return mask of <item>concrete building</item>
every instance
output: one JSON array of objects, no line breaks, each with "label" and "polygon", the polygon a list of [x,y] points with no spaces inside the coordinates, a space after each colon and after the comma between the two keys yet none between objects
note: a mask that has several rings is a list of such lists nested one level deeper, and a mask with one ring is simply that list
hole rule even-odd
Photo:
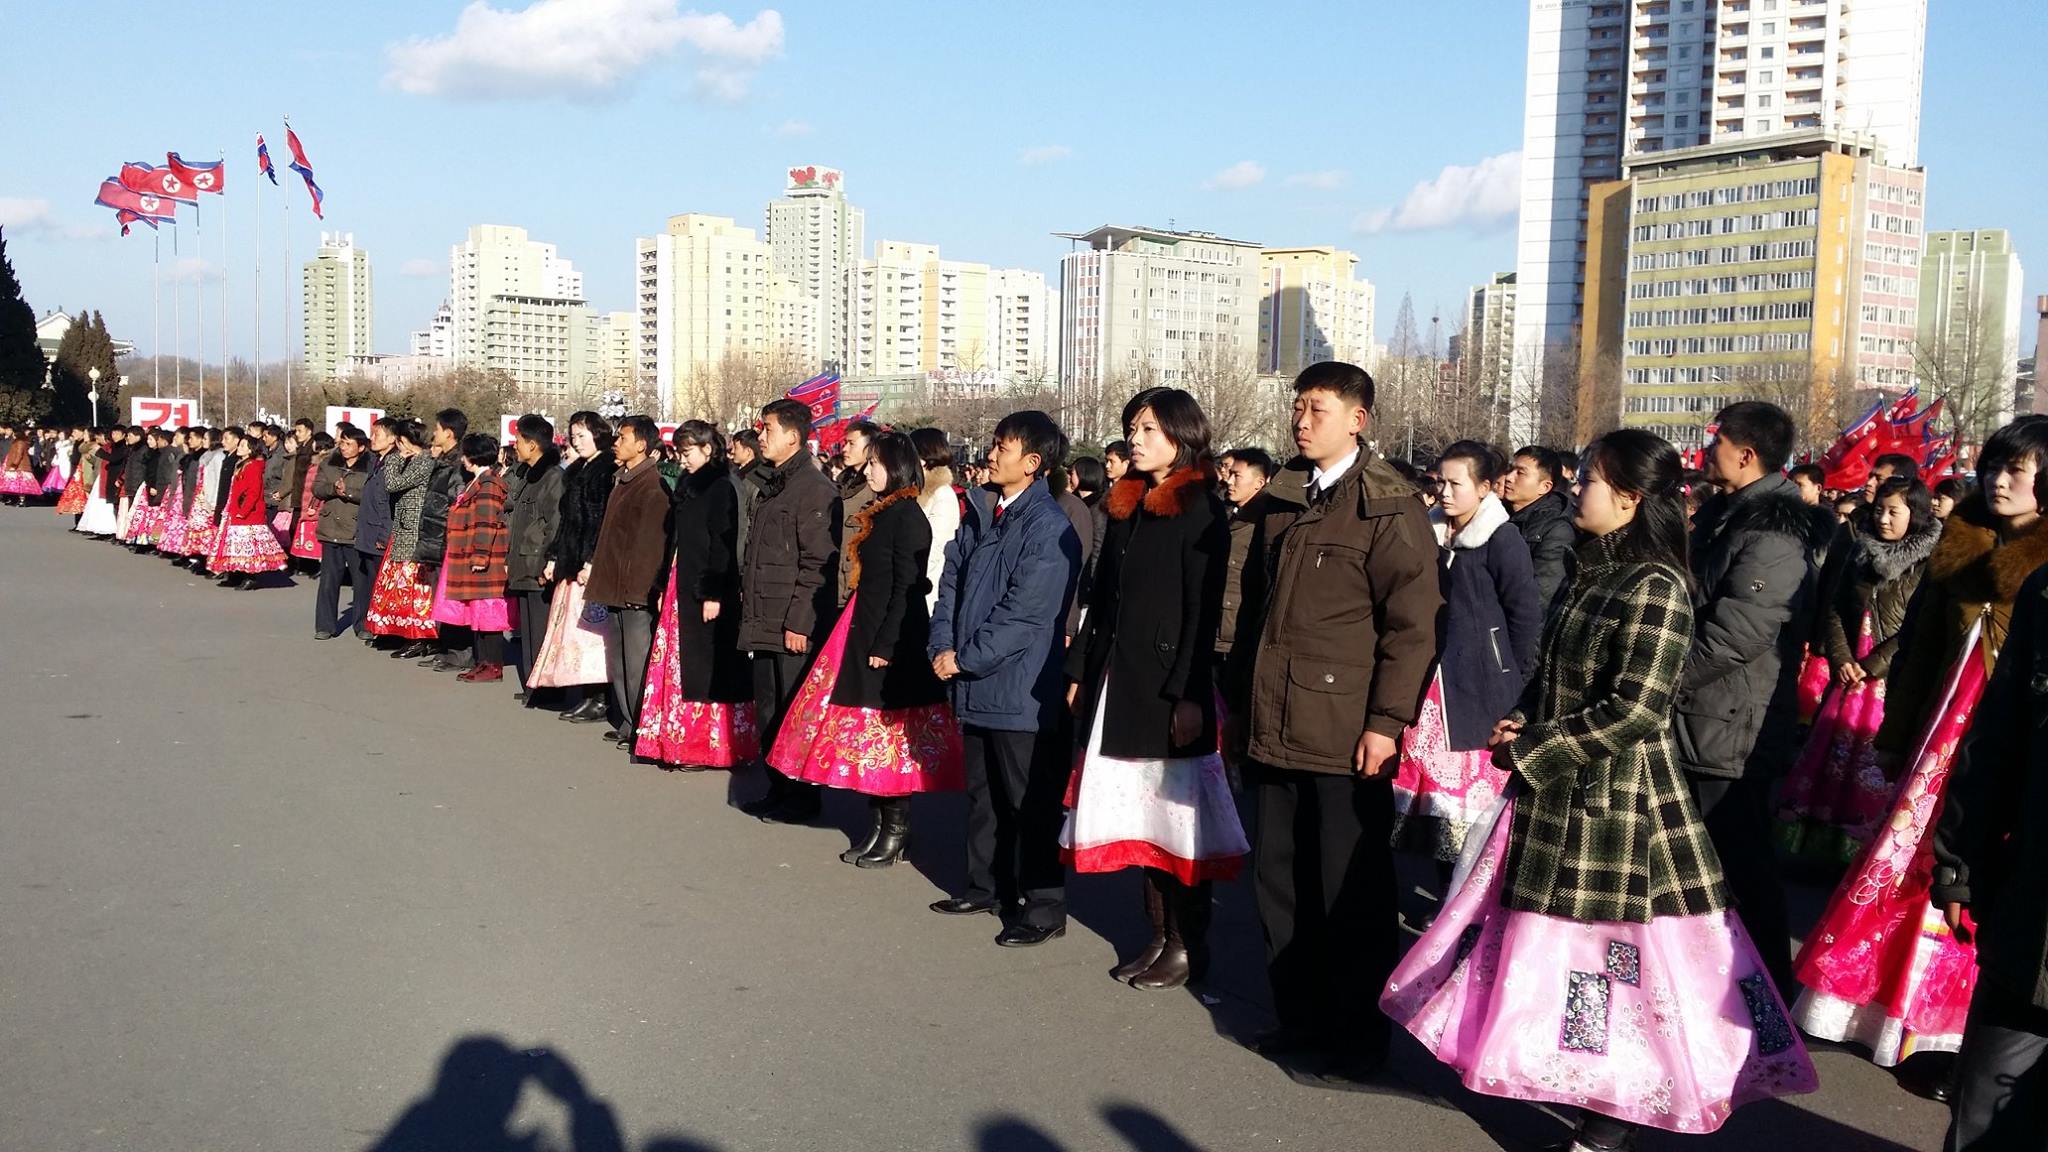
[{"label": "concrete building", "polygon": [[1307,365],[1330,359],[1359,363],[1372,343],[1376,291],[1371,283],[1356,276],[1358,257],[1351,252],[1325,247],[1266,248],[1261,252],[1258,351],[1258,373],[1291,378]]},{"label": "concrete building", "polygon": [[1185,382],[1191,370],[1206,359],[1253,361],[1259,352],[1261,245],[1202,232],[1106,226],[1085,233],[1057,234],[1079,246],[1061,262],[1060,390],[1064,404],[1084,404],[1100,398],[1104,387],[1145,372],[1166,386]]},{"label": "concrete building", "polygon": [[1929,393],[1948,396],[1948,412],[1963,428],[1965,443],[1979,443],[2015,412],[2031,409],[2031,395],[2021,402],[2015,390],[2023,321],[2022,265],[2006,229],[1930,232],[1920,268],[1915,354],[1917,370]]},{"label": "concrete building", "polygon": [[[63,337],[77,318],[58,309],[44,313],[36,322],[37,343],[47,362],[53,365]],[[116,358],[132,356],[135,350],[132,342],[109,336]]]},{"label": "concrete building", "polygon": [[453,311],[451,304],[445,299],[437,310],[428,328],[410,333],[409,350],[412,355],[430,356],[452,363],[454,358]]},{"label": "concrete building", "polygon": [[604,390],[632,390],[638,379],[638,351],[640,319],[636,311],[614,311],[589,314],[590,346],[593,350],[592,368]]},{"label": "concrete building", "polygon": [[479,344],[485,350],[481,368],[505,372],[516,381],[527,404],[551,411],[564,410],[584,401],[601,384],[589,310],[582,299],[532,294],[496,294],[484,303]]},{"label": "concrete building", "polygon": [[[1895,167],[1912,168],[1917,156],[1927,0],[1537,0],[1531,0],[1517,254],[1517,389],[1537,386],[1554,349],[1577,341],[1584,301],[1589,189],[1620,178],[1629,163],[1667,151],[1822,130],[1884,152]],[[1518,442],[1536,431],[1524,421],[1510,433]],[[1516,410],[1534,412],[1533,396],[1517,395]]]},{"label": "concrete building", "polygon": [[766,239],[773,252],[773,271],[794,281],[802,294],[817,303],[824,357],[829,364],[838,364],[847,354],[849,327],[845,294],[847,274],[864,252],[864,213],[846,200],[842,171],[807,164],[789,169],[784,194],[765,207]]},{"label": "concrete building", "polygon": [[2035,307],[2037,315],[2036,341],[2034,355],[2036,393],[2032,410],[2037,413],[2048,413],[2048,384],[2041,379],[2040,360],[2044,353],[2048,351],[2048,295],[2036,296]]},{"label": "concrete building", "polygon": [[487,348],[485,314],[494,299],[501,296],[581,302],[585,299],[582,276],[554,245],[532,241],[523,228],[497,225],[471,226],[464,242],[451,247],[450,288],[452,358],[459,365],[481,365],[506,358],[504,350]]},{"label": "concrete building", "polygon": [[639,380],[654,391],[662,413],[679,419],[724,412],[718,379],[721,368],[740,362],[752,364],[788,363],[791,371],[804,371],[816,365],[815,301],[775,271],[771,247],[729,217],[692,213],[671,217],[665,234],[636,241]]},{"label": "concrete building", "polygon": [[1511,272],[1496,273],[1486,284],[1471,288],[1467,302],[1466,331],[1461,354],[1465,383],[1479,396],[1490,398],[1498,425],[1507,426],[1514,379],[1515,327],[1517,316],[1517,273]]},{"label": "concrete building", "polygon": [[867,376],[987,368],[994,354],[989,327],[989,266],[942,259],[935,245],[879,240],[873,259],[856,261],[848,271],[846,287],[848,339],[843,371],[852,376]]},{"label": "concrete building", "polygon": [[410,353],[405,355],[389,354],[368,354],[349,357],[342,366],[339,374],[343,377],[395,390],[402,390],[449,369],[451,365],[446,358],[425,354]]},{"label": "concrete building", "polygon": [[1049,287],[1042,272],[1022,269],[991,269],[988,276],[986,325],[989,353],[987,367],[1002,379],[1015,382],[1041,383],[1055,379],[1059,367],[1058,338],[1060,292]]},{"label": "concrete building", "polygon": [[1813,131],[1760,145],[1754,141],[1672,150],[1635,166],[1629,179],[1596,185],[1590,196],[1585,333],[1578,364],[1580,440],[1616,423],[1649,429],[1684,448],[1700,446],[1703,427],[1722,406],[1737,399],[1766,398],[1787,406],[1804,428],[1835,428],[1858,391],[1901,392],[1914,381],[1913,336],[1923,230],[1924,172],[1885,165],[1883,154],[1832,133]]},{"label": "concrete building", "polygon": [[303,333],[303,361],[306,378],[316,381],[338,378],[351,358],[374,351],[371,267],[367,251],[354,245],[351,233],[322,233],[314,257],[302,267]]}]

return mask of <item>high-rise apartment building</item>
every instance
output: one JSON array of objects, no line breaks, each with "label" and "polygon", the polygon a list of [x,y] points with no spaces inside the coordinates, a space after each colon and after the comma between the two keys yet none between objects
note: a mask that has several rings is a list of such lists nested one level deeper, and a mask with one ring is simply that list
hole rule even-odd
[{"label": "high-rise apartment building", "polygon": [[989,351],[987,367],[1005,381],[1039,383],[1053,379],[1058,371],[1059,292],[1048,287],[1043,273],[1024,269],[991,269],[987,289],[987,335]]},{"label": "high-rise apartment building", "polygon": [[1856,390],[1902,390],[1914,380],[1913,339],[1923,236],[1925,173],[1886,165],[1882,153],[1823,130],[1804,134],[1670,151],[1634,167],[1631,178],[1595,186],[1590,197],[1585,334],[1579,360],[1581,440],[1615,423],[1649,429],[1683,447],[1699,446],[1704,426],[1721,407],[1738,399],[1767,398],[1788,407],[1804,428],[1834,428]]},{"label": "high-rise apartment building", "polygon": [[935,245],[879,240],[873,259],[855,261],[847,275],[848,344],[843,370],[849,377],[966,370],[981,371],[992,368],[993,350],[989,328],[989,266],[942,259]]},{"label": "high-rise apartment building", "polygon": [[[732,218],[689,212],[671,217],[665,234],[636,241],[640,380],[652,388],[663,413],[686,418],[725,413],[717,382],[720,369],[733,363],[768,364],[786,351],[778,345],[777,280],[771,248],[750,228],[738,226]],[[796,367],[807,368],[813,361],[805,360]],[[787,350],[792,358],[804,350]]]},{"label": "high-rise apartment building", "polygon": [[837,363],[845,358],[849,335],[845,278],[864,252],[864,213],[846,200],[842,171],[810,165],[789,169],[784,194],[765,207],[766,240],[773,251],[773,271],[794,280],[801,293],[817,302],[825,360]]},{"label": "high-rise apartment building", "polygon": [[1375,292],[1372,284],[1355,276],[1358,258],[1354,253],[1326,247],[1264,248],[1261,257],[1257,372],[1292,377],[1307,365],[1331,359],[1359,363],[1371,348],[1374,322]]},{"label": "high-rise apartment building", "polygon": [[[1517,262],[1516,389],[1537,388],[1557,346],[1569,346],[1578,335],[1584,298],[1589,188],[1619,178],[1630,164],[1668,150],[1763,140],[1787,133],[1822,131],[1883,152],[1893,166],[1916,165],[1927,0],[1536,0],[1531,0]],[[1533,423],[1524,419],[1509,434],[1518,441],[1535,434]],[[1533,396],[1517,396],[1516,411],[1534,414]]]},{"label": "high-rise apartment building", "polygon": [[1517,274],[1513,272],[1496,273],[1487,283],[1469,290],[1462,361],[1466,385],[1491,403],[1497,424],[1507,426],[1514,373],[1515,325],[1517,317]]},{"label": "high-rise apartment building", "polygon": [[445,299],[438,308],[428,328],[411,332],[409,352],[415,356],[426,356],[449,362],[453,361],[453,308]]},{"label": "high-rise apartment building", "polygon": [[464,242],[451,246],[450,285],[452,358],[459,364],[483,364],[492,358],[505,359],[487,348],[485,314],[496,296],[581,302],[584,298],[583,279],[571,262],[561,257],[554,245],[532,241],[523,228],[495,225],[471,226]]},{"label": "high-rise apartment building", "polygon": [[316,254],[302,268],[303,318],[303,362],[307,378],[317,381],[342,376],[350,358],[373,352],[371,268],[367,252],[353,244],[352,233],[322,233]]},{"label": "high-rise apartment building", "polygon": [[1258,243],[1228,239],[1204,232],[1106,226],[1084,233],[1058,235],[1081,246],[1061,260],[1060,384],[1063,402],[1088,403],[1121,377],[1145,374],[1167,386],[1182,383],[1204,362],[1249,361],[1258,355],[1262,249]]},{"label": "high-rise apartment building", "polygon": [[597,377],[602,388],[608,391],[630,391],[638,381],[640,315],[634,311],[614,311],[605,313],[592,313],[587,316],[591,331],[589,346],[592,350],[591,370]]},{"label": "high-rise apartment building", "polygon": [[1948,396],[1949,415],[1960,425],[1967,443],[1977,443],[2019,410],[2031,410],[2032,397],[2018,398],[2015,385],[2022,330],[2022,266],[2006,229],[1929,233],[1920,269],[1915,354],[1917,370],[1928,392]]},{"label": "high-rise apartment building", "polygon": [[555,412],[588,402],[589,394],[601,384],[590,313],[583,300],[535,294],[497,293],[484,302],[478,344],[484,351],[479,367],[506,373],[518,384],[526,403]]}]

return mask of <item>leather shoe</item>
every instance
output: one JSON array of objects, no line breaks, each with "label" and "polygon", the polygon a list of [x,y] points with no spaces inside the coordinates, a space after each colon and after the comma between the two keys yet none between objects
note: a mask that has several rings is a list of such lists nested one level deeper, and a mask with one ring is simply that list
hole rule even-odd
[{"label": "leather shoe", "polygon": [[336,634],[326,631],[316,631],[313,638],[318,641],[332,640]]},{"label": "leather shoe", "polygon": [[996,912],[998,906],[995,900],[955,897],[934,902],[929,905],[930,910],[937,913],[954,916],[989,914]]},{"label": "leather shoe", "polygon": [[457,676],[458,680],[467,683],[497,682],[502,680],[502,665],[488,663],[478,663]]},{"label": "leather shoe", "polygon": [[593,696],[588,698],[580,705],[574,709],[560,714],[558,718],[569,723],[583,724],[599,722],[606,719],[606,705],[602,696]]},{"label": "leather shoe", "polygon": [[423,641],[416,641],[392,653],[391,658],[398,660],[415,660],[436,654],[434,648],[429,644]]},{"label": "leather shoe", "polygon": [[1065,923],[1049,926],[1044,926],[1018,923],[1007,926],[995,939],[996,944],[1003,947],[1033,947],[1066,935]]}]

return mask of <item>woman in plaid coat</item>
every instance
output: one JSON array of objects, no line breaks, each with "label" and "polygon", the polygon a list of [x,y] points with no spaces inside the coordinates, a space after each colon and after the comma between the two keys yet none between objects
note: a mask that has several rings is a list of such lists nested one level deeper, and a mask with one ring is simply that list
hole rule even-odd
[{"label": "woman in plaid coat", "polygon": [[447,545],[432,616],[440,623],[472,630],[475,662],[456,678],[466,683],[501,681],[505,654],[505,633],[511,628],[506,590],[510,535],[506,517],[508,491],[498,471],[499,445],[492,436],[469,432],[459,444],[459,461],[469,480],[451,502],[447,523]]},{"label": "woman in plaid coat", "polygon": [[1574,521],[1590,538],[1578,551],[1577,574],[1546,629],[1538,665],[1520,706],[1496,727],[1495,761],[1512,775],[1500,816],[1468,841],[1459,887],[1388,984],[1381,1006],[1480,1093],[1579,1106],[1585,1110],[1573,1147],[1605,1152],[1630,1147],[1638,1125],[1684,1132],[1712,1132],[1743,1102],[1816,1088],[1813,1067],[1751,942],[1731,908],[1720,866],[1677,765],[1670,720],[1672,702],[1693,638],[1680,458],[1671,445],[1641,430],[1622,430],[1589,447]]}]

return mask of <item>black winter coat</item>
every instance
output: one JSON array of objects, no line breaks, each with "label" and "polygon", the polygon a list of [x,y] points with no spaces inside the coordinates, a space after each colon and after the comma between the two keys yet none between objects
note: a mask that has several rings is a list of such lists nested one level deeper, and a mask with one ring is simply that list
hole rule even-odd
[{"label": "black winter coat", "polygon": [[[740,500],[730,472],[723,464],[713,464],[680,477],[671,497],[670,531],[677,612],[677,648],[682,696],[687,700],[731,703],[752,700],[751,664],[739,645],[741,617],[739,556]],[[702,620],[703,604],[713,601],[721,605],[719,617],[708,625]]]},{"label": "black winter coat", "polygon": [[[927,567],[932,544],[930,523],[920,506],[918,489],[906,488],[873,501],[855,517],[855,534],[846,546],[853,600],[842,662],[831,697],[835,705],[881,709],[920,707],[944,702],[945,690],[925,656],[930,628]],[[890,661],[883,669],[870,668],[868,660],[876,655]]]},{"label": "black winter coat", "polygon": [[554,563],[556,579],[572,579],[594,556],[606,506],[615,483],[617,464],[610,451],[601,451],[596,457],[573,460],[564,471],[557,528],[546,552],[546,560]]},{"label": "black winter coat", "polygon": [[353,545],[363,557],[382,558],[393,528],[392,502],[383,465],[387,457],[366,453],[368,475],[359,498]]},{"label": "black winter coat", "polygon": [[445,455],[434,460],[432,473],[427,482],[419,529],[419,542],[413,558],[423,564],[438,566],[445,556],[448,541],[447,530],[449,513],[455,499],[468,483],[461,466],[459,450],[450,448]]},{"label": "black winter coat", "polygon": [[784,631],[810,637],[813,649],[824,639],[836,617],[841,523],[840,491],[813,466],[809,452],[798,452],[779,468],[764,470],[742,569],[744,595],[740,643],[750,651],[785,652]]},{"label": "black winter coat", "polygon": [[539,592],[543,586],[541,578],[547,559],[547,552],[558,527],[565,481],[559,453],[550,447],[530,466],[520,466],[508,500],[507,521],[509,540],[507,563],[507,591],[512,592]]},{"label": "black winter coat", "polygon": [[197,490],[202,472],[202,463],[203,451],[191,451],[184,454],[180,462],[180,472],[182,483],[179,512],[183,516],[189,516],[197,494]]},{"label": "black winter coat", "polygon": [[1576,566],[1577,529],[1573,524],[1568,500],[1563,493],[1554,490],[1510,513],[1509,521],[1521,535],[1527,546],[1533,567],[1539,600],[1546,613],[1555,606],[1570,582]]},{"label": "black winter coat", "polygon": [[143,497],[147,490],[157,449],[131,445],[125,461],[123,478],[125,486],[124,492],[132,499]]},{"label": "black winter coat", "polygon": [[[1907,609],[1918,588],[1941,532],[1941,523],[1935,521],[1897,541],[1883,541],[1875,533],[1854,535],[1847,544],[1833,548],[1823,571],[1815,647],[1835,671],[1850,663],[1857,663],[1868,677],[1885,679],[1901,642]],[[1856,653],[1865,617],[1870,619],[1872,648],[1861,660]]]},{"label": "black winter coat", "polygon": [[162,505],[168,500],[178,480],[181,457],[174,449],[166,447],[156,450],[150,464],[149,486],[151,505]]},{"label": "black winter coat", "polygon": [[[1227,513],[1208,468],[1175,471],[1157,485],[1133,475],[1113,484],[1106,498],[1110,519],[1096,565],[1092,600],[1081,633],[1069,649],[1067,671],[1086,697],[1081,732],[1091,732],[1095,708],[1106,708],[1100,752],[1111,757],[1138,759],[1178,758],[1214,752],[1218,743],[1213,667],[1229,558]],[[1200,707],[1203,725],[1191,743],[1176,746],[1170,735],[1174,706],[1184,699]]]},{"label": "black winter coat", "polygon": [[1818,586],[1818,556],[1833,535],[1833,518],[1804,503],[1789,478],[1774,472],[1739,490],[1710,498],[1694,517],[1691,553],[1695,603],[1694,642],[1676,702],[1674,728],[1682,768],[1698,775],[1737,779],[1752,767],[1770,774],[1784,769],[1797,753],[1797,681]]}]

